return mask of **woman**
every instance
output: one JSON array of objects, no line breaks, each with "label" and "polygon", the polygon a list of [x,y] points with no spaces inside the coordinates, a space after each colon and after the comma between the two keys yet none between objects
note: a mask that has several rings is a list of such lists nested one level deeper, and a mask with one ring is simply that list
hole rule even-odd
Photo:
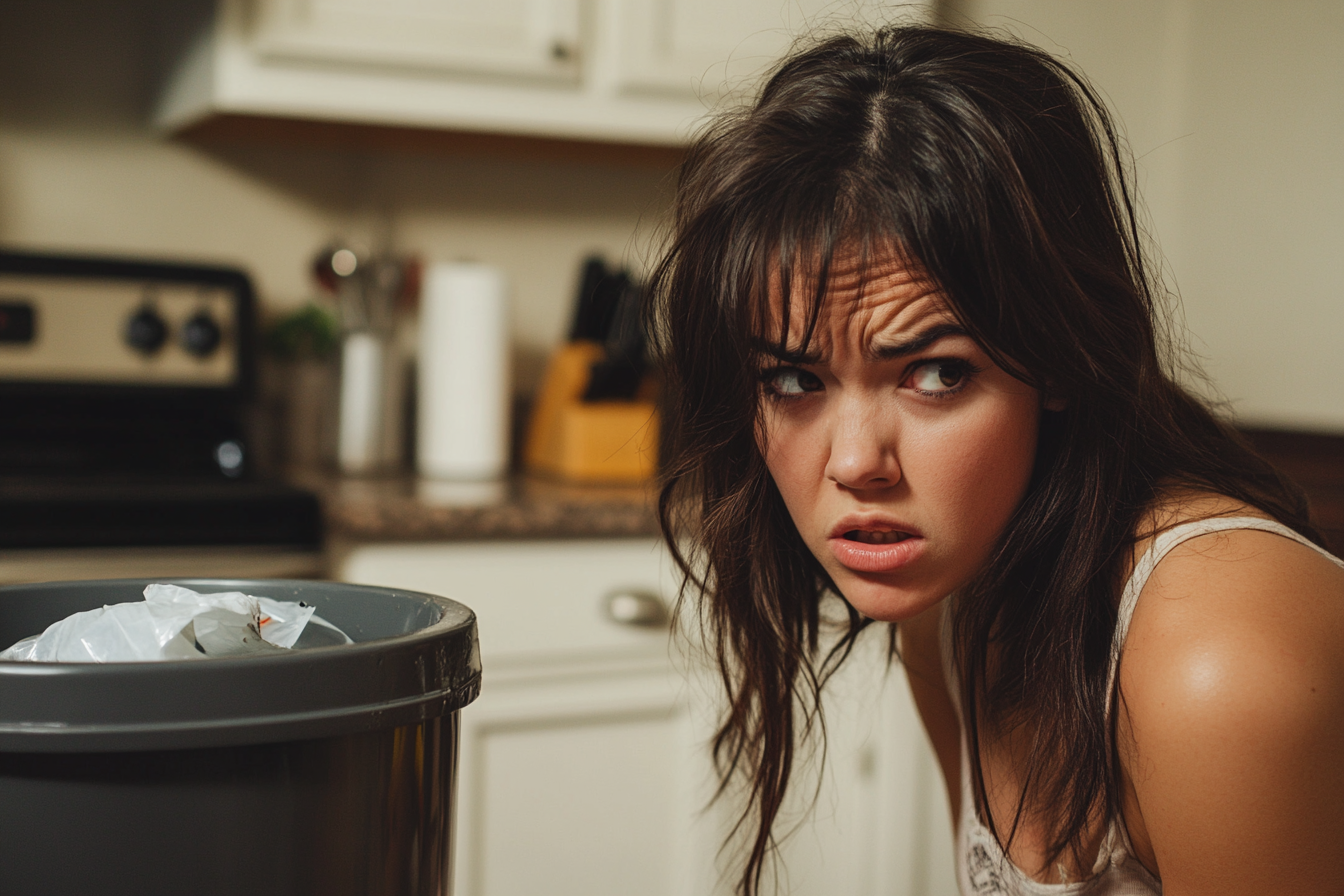
[{"label": "woman", "polygon": [[[782,62],[751,107],[718,121],[692,148],[682,169],[671,248],[653,277],[654,322],[673,384],[674,447],[659,507],[716,647],[729,702],[714,749],[725,776],[748,784],[748,847],[739,892],[757,893],[798,741],[815,725],[820,688],[871,621],[897,623],[897,648],[946,780],[957,826],[959,874],[963,893],[1166,893],[1170,896],[1344,892],[1344,864],[1335,859],[1344,826],[1344,573],[1309,524],[1304,499],[1173,378],[1117,140],[1104,109],[1083,79],[1041,51],[979,36],[921,28],[891,28],[861,37],[835,37]],[[849,620],[837,644],[823,648],[822,600],[838,594]]]}]

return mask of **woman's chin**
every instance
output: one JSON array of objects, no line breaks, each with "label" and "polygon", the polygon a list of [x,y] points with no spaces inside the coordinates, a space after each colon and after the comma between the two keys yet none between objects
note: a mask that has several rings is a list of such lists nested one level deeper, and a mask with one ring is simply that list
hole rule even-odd
[{"label": "woman's chin", "polygon": [[913,589],[875,582],[866,577],[860,578],[852,574],[837,578],[836,583],[848,602],[866,618],[886,622],[899,622],[917,616],[940,602],[946,595],[937,592]]}]

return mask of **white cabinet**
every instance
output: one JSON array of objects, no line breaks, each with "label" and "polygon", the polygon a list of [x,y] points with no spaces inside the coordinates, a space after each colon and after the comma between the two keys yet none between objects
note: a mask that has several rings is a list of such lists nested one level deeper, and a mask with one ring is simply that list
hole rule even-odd
[{"label": "white cabinet", "polygon": [[638,894],[677,896],[711,893],[712,882],[701,860],[713,854],[695,841],[693,820],[702,803],[709,772],[701,760],[700,738],[677,680],[665,666],[614,663],[604,668],[542,668],[510,681],[502,668],[484,696],[464,716],[458,812],[457,896],[486,896]]},{"label": "white cabinet", "polygon": [[[836,17],[836,6],[826,0],[490,0],[218,0],[215,20],[172,73],[160,96],[155,118],[163,129],[182,130],[218,115],[318,120],[667,146],[683,144],[696,123],[729,87],[747,85],[787,48],[794,37]],[[898,5],[859,0],[843,8],[845,19],[926,15],[932,0]]]},{"label": "white cabinet", "polygon": [[456,896],[618,896],[706,896],[714,891],[714,857],[719,835],[712,820],[700,813],[713,790],[704,720],[664,628],[614,622],[605,608],[610,595],[671,596],[675,587],[668,558],[654,541],[551,542],[365,546],[348,554],[341,571],[343,579],[428,591],[460,600],[477,611],[484,669],[482,696],[463,713],[458,794]]},{"label": "white cabinet", "polygon": [[[346,580],[426,591],[461,600],[478,614],[484,669],[482,696],[463,712],[457,812],[456,896],[701,896],[730,893],[718,852],[733,806],[724,800],[705,810],[714,786],[708,746],[716,711],[713,674],[691,648],[670,643],[665,628],[616,622],[608,608],[611,595],[627,595],[615,615],[653,594],[670,600],[676,589],[670,561],[656,541],[622,540],[365,545],[348,551],[338,573]],[[812,787],[804,774],[790,815],[798,830],[784,844],[785,892],[805,896],[952,896],[950,829],[940,782],[899,670],[886,672],[880,638],[873,638],[836,680],[828,705],[829,756],[816,805],[808,810]]]},{"label": "white cabinet", "polygon": [[578,72],[580,18],[577,0],[407,0],[271,0],[258,4],[250,42],[261,59],[333,63],[337,65],[374,65],[453,72],[528,77],[554,81],[574,81]]},{"label": "white cabinet", "polygon": [[840,7],[832,0],[732,0],[621,0],[610,5],[616,22],[619,66],[617,79],[620,90],[677,96],[698,95],[710,101],[742,87],[751,85],[802,36],[825,33],[828,24],[858,21],[874,22],[889,18],[925,15],[927,4],[900,4],[856,0]]}]

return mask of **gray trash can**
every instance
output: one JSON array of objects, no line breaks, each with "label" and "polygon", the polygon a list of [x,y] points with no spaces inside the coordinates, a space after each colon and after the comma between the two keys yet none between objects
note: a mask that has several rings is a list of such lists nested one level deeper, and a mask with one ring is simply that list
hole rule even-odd
[{"label": "gray trash can", "polygon": [[[99,664],[0,662],[0,894],[120,894],[189,896],[256,894],[441,894],[449,891],[459,710],[479,694],[480,666],[473,613],[454,601],[415,592],[320,582],[273,580],[172,580],[200,592],[234,591],[308,603],[356,642],[322,645],[321,629],[310,627],[295,649],[284,654],[171,662]],[[73,613],[140,598],[147,580],[113,580],[0,587],[0,648]]]}]

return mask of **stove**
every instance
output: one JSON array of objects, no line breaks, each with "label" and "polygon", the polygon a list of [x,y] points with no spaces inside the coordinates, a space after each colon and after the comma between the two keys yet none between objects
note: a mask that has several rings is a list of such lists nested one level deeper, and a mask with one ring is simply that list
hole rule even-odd
[{"label": "stove", "polygon": [[243,416],[254,389],[256,365],[255,298],[249,278],[242,270],[152,261],[0,251],[0,581],[122,575],[311,575],[320,571],[321,519],[317,498],[305,490],[254,475]]}]

